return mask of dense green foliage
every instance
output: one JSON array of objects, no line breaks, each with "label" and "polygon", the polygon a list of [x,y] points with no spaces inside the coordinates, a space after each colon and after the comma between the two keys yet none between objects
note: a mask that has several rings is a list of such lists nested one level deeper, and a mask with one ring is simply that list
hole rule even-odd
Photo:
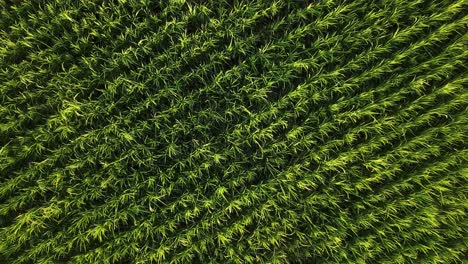
[{"label": "dense green foliage", "polygon": [[0,1],[0,263],[203,263],[212,262],[243,263],[284,262],[325,263],[461,263],[468,252],[467,116],[468,3],[463,0],[328,0],[190,1],[114,0],[84,1]]}]

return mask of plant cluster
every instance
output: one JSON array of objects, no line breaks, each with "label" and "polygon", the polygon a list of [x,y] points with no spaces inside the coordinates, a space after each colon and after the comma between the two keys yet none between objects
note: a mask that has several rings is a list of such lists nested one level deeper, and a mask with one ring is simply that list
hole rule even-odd
[{"label": "plant cluster", "polygon": [[462,0],[325,0],[319,1],[247,0],[187,0],[5,1],[0,2],[0,263],[442,263],[462,263],[468,252],[468,176],[467,123],[468,3]]}]

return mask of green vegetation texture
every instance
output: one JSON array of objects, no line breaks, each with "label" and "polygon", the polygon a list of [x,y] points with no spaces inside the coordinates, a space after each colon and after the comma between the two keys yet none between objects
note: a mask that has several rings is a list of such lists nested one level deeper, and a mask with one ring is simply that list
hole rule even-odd
[{"label": "green vegetation texture", "polygon": [[105,0],[83,1],[67,0],[1,1],[0,6],[0,263],[383,263],[464,263],[468,250],[468,176],[467,123],[468,2],[464,0],[325,0],[307,1],[261,0],[163,1],[141,0]]}]

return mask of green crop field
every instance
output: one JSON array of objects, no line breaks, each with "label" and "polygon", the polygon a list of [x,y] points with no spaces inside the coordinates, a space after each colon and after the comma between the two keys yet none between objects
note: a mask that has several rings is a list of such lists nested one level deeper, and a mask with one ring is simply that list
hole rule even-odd
[{"label": "green crop field", "polygon": [[23,263],[350,263],[390,264],[401,263],[465,263],[468,252],[468,57],[468,2],[464,0],[174,0],[0,0],[0,264]]}]

